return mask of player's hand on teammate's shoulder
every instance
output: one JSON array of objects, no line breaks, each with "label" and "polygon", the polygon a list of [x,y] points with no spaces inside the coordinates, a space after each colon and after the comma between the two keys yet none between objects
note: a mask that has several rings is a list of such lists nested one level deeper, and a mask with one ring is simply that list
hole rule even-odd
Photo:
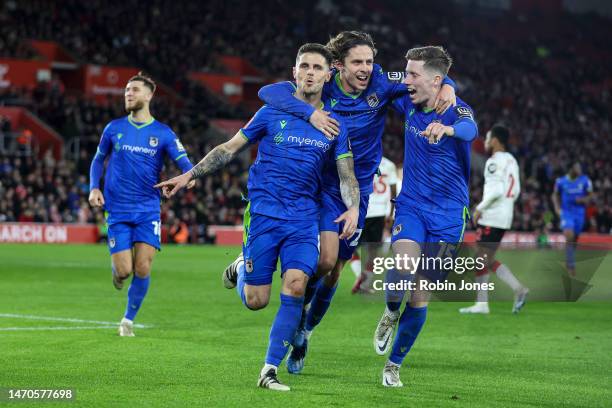
[{"label": "player's hand on teammate's shoulder", "polygon": [[90,192],[88,200],[90,205],[93,207],[102,207],[105,203],[103,195],[100,189],[96,188],[95,188],[90,191]]},{"label": "player's hand on teammate's shoulder", "polygon": [[456,105],[456,96],[454,88],[449,85],[444,84],[441,88],[437,95],[434,104],[434,108],[437,114],[442,114],[450,107]]},{"label": "player's hand on teammate's shoulder", "polygon": [[[154,186],[156,188],[160,188],[164,197],[169,198],[173,196],[181,189],[186,187],[191,188],[195,182],[195,180],[191,180],[191,173],[187,172],[168,180],[159,183]],[[188,186],[191,185],[191,187]]]},{"label": "player's hand on teammate's shoulder", "polygon": [[335,119],[329,116],[330,112],[325,111],[316,109],[310,117],[309,121],[315,128],[323,133],[328,139],[332,139],[339,134],[339,122]]},{"label": "player's hand on teammate's shoulder", "polygon": [[351,207],[337,218],[334,222],[339,223],[344,221],[343,230],[338,239],[347,239],[351,237],[355,232],[357,226],[359,215],[359,210],[355,207]]},{"label": "player's hand on teammate's shoulder", "polygon": [[437,144],[445,134],[451,136],[455,133],[452,127],[443,125],[442,123],[433,122],[428,125],[423,134],[428,140],[430,144]]}]

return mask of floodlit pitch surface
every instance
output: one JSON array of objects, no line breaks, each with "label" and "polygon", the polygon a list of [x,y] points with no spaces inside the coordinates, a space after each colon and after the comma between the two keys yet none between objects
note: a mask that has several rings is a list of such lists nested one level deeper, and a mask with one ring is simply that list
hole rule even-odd
[{"label": "floodlit pitch surface", "polygon": [[[374,355],[371,336],[384,307],[379,298],[349,295],[354,275],[346,269],[338,291],[326,318],[313,334],[303,374],[290,376],[282,365],[278,377],[292,387],[291,393],[277,393],[255,387],[264,356],[270,326],[278,306],[278,275],[269,307],[256,313],[245,309],[234,291],[223,289],[220,273],[235,256],[239,248],[200,246],[183,247],[165,246],[154,262],[150,290],[137,319],[136,338],[118,338],[115,325],[123,315],[127,287],[119,293],[112,287],[109,257],[105,246],[45,246],[0,244],[0,387],[21,388],[73,388],[77,399],[70,406],[112,407],[119,406],[167,407],[172,406],[348,406],[484,406],[607,406],[612,398],[612,303],[583,301],[575,303],[530,302],[518,316],[510,314],[511,302],[491,303],[491,315],[460,316],[457,309],[470,303],[431,303],[426,325],[401,370],[404,389],[387,389],[381,386],[381,372],[386,358]],[[594,291],[611,293],[612,258],[609,254],[593,277]],[[529,262],[529,255],[500,254],[520,277],[520,262]]]}]

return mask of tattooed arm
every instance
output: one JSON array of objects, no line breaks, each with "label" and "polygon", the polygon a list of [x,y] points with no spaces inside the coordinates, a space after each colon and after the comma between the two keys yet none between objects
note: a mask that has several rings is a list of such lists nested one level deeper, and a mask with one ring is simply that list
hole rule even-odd
[{"label": "tattooed arm", "polygon": [[190,181],[215,172],[222,168],[228,163],[242,150],[248,145],[248,139],[239,131],[234,137],[228,141],[215,147],[197,164],[189,171],[171,179],[160,183],[154,186],[156,188],[161,188],[164,196],[168,198],[171,197],[188,184]]},{"label": "tattooed arm", "polygon": [[350,238],[354,233],[358,223],[360,199],[360,189],[354,173],[354,163],[352,157],[345,157],[336,161],[340,182],[340,188],[342,199],[348,210],[334,221],[337,223],[344,221],[343,231],[338,238],[342,239]]}]

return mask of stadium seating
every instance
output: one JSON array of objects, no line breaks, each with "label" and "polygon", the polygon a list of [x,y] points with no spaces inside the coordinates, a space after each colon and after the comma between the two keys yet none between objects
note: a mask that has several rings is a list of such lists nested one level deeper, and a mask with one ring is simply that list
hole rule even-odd
[{"label": "stadium seating", "polygon": [[[455,59],[451,74],[458,84],[458,94],[473,106],[482,134],[497,120],[509,124],[513,132],[513,151],[520,164],[524,191],[518,201],[513,229],[526,231],[556,229],[556,222],[549,198],[556,177],[563,173],[573,161],[579,160],[594,183],[596,202],[588,211],[588,230],[609,233],[612,227],[612,144],[608,143],[612,125],[608,112],[612,111],[612,55],[604,45],[609,21],[595,15],[573,15],[549,16],[464,8],[444,2],[391,1],[370,3],[367,8],[359,3],[345,1],[293,2],[244,2],[214,1],[199,4],[185,0],[157,1],[144,8],[135,0],[79,2],[72,0],[50,3],[33,1],[7,2],[2,6],[0,57],[36,58],[36,52],[28,46],[27,38],[55,40],[79,60],[97,64],[141,66],[178,92],[185,104],[180,108],[160,100],[153,108],[155,117],[172,125],[185,143],[194,161],[210,149],[211,140],[199,138],[211,119],[219,117],[247,119],[249,112],[221,101],[186,77],[190,70],[217,72],[223,68],[217,57],[224,54],[239,55],[273,78],[288,78],[296,49],[307,40],[325,42],[330,34],[345,29],[359,29],[371,32],[380,50],[376,60],[388,70],[403,70],[403,53],[413,45],[443,44]],[[0,104],[26,106],[67,139],[78,136],[81,150],[72,160],[31,162],[26,158],[3,157],[0,192],[0,220],[29,220],[94,221],[96,216],[82,205],[87,193],[83,179],[104,123],[122,114],[121,103],[98,104],[78,94],[68,94],[56,77],[49,82],[26,89],[6,89],[0,92]],[[239,193],[245,189],[246,167],[237,161],[233,168],[201,181],[201,187],[180,197],[164,207],[165,217],[181,217],[195,232],[190,236],[205,240],[204,226],[212,224],[240,224],[242,204]],[[401,118],[391,117],[384,141],[386,156],[401,164],[403,148]],[[471,202],[478,202],[482,191],[482,174],[475,168],[471,180]],[[25,198],[17,204],[10,198],[16,195]]]}]

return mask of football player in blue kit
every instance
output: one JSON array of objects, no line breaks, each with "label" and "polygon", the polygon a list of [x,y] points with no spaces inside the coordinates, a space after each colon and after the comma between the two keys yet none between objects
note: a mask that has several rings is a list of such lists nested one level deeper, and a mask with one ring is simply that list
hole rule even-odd
[{"label": "football player in blue kit", "polygon": [[[270,85],[260,89],[259,97],[266,103],[311,123],[329,136],[337,132],[337,124],[328,111],[343,118],[348,130],[355,163],[355,172],[360,188],[359,220],[355,234],[344,239],[340,235],[340,225],[334,222],[346,209],[340,194],[338,176],[333,166],[328,166],[324,171],[320,228],[321,252],[316,276],[309,281],[305,297],[303,317],[286,365],[290,373],[298,373],[302,371],[310,337],[313,330],[321,321],[328,309],[336,289],[341,271],[357,247],[365,221],[369,196],[373,190],[373,179],[382,158],[382,140],[387,110],[393,100],[408,93],[406,86],[396,80],[401,79],[401,73],[386,73],[373,62],[377,51],[370,34],[354,31],[345,31],[330,40],[326,46],[334,55],[335,67],[331,81],[323,87],[323,99],[330,109],[322,111],[291,97],[293,86],[289,81]],[[436,97],[437,111],[442,112],[455,102],[453,81],[444,78],[445,84]]]},{"label": "football player in blue kit", "polygon": [[[107,216],[108,232],[108,245],[111,257],[113,284],[120,291],[125,281],[133,272],[133,277],[127,294],[128,300],[125,314],[119,325],[119,336],[133,336],[133,321],[148,291],[152,261],[156,250],[160,250],[161,227],[160,214],[160,193],[152,186],[157,182],[164,163],[165,156],[169,156],[183,172],[191,169],[192,165],[183,146],[171,128],[151,117],[149,106],[156,88],[154,81],[142,72],[128,80],[125,90],[125,107],[129,115],[112,121],[105,127],[90,169],[90,189],[89,202],[91,206],[104,208]],[[106,158],[108,162],[104,179],[104,193],[99,189]]]},{"label": "football player in blue kit", "polygon": [[[477,136],[478,132],[471,107],[457,97],[457,105],[441,114],[434,110],[435,95],[439,92],[444,77],[448,74],[452,61],[447,52],[441,47],[428,46],[410,49],[406,55],[407,64],[404,82],[409,94],[394,101],[393,106],[405,116],[405,145],[402,189],[396,201],[396,214],[392,234],[392,248],[395,256],[419,259],[423,253],[427,256],[454,256],[458,244],[462,241],[468,215],[469,197],[470,151],[471,143]],[[439,282],[445,278],[444,271],[413,270],[405,264],[388,272],[387,280],[396,283],[397,276],[417,274],[417,286],[401,314],[400,309],[404,294],[402,290],[387,290],[387,306],[375,332],[374,347],[378,355],[385,355],[391,346],[390,339],[397,323],[398,327],[391,353],[383,369],[382,384],[388,387],[399,387],[403,386],[399,375],[400,367],[425,322],[429,297],[427,289],[420,286],[421,282]]]},{"label": "football player in blue kit", "polygon": [[[244,305],[251,310],[263,309],[269,302],[273,274],[280,257],[282,284],[279,308],[270,332],[267,355],[258,382],[259,387],[288,392],[289,387],[278,380],[277,369],[284,358],[294,337],[300,321],[307,282],[315,274],[319,253],[320,192],[324,182],[324,166],[336,167],[339,190],[345,210],[332,221],[342,225],[341,237],[349,237],[355,232],[359,213],[359,186],[355,177],[353,160],[346,127],[338,116],[340,131],[336,137],[329,138],[307,121],[267,105],[257,112],[253,119],[230,140],[214,149],[189,172],[158,185],[168,197],[193,179],[221,168],[233,158],[237,152],[253,143],[259,142],[257,158],[249,170],[248,189],[249,203],[245,212],[243,252],[223,274],[224,285],[228,288],[235,287]],[[330,78],[331,53],[321,44],[306,44],[299,49],[294,70],[294,76],[297,86],[293,88],[294,98],[319,109],[331,109],[321,99],[323,86]]]},{"label": "football player in blue kit", "polygon": [[586,213],[586,206],[592,198],[593,190],[592,183],[588,176],[582,173],[582,167],[580,162],[573,163],[568,173],[564,177],[559,177],[556,181],[552,199],[555,211],[560,220],[560,225],[566,240],[566,265],[569,275],[573,277],[576,276],[575,263],[575,254],[578,238],[583,230]]}]

